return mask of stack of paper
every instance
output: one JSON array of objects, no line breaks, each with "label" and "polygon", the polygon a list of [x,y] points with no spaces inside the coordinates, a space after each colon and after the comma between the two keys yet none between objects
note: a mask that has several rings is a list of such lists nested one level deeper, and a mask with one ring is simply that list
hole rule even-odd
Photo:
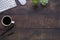
[{"label": "stack of paper", "polygon": [[9,9],[14,7],[17,6],[15,0],[0,0],[0,12],[2,12]]}]

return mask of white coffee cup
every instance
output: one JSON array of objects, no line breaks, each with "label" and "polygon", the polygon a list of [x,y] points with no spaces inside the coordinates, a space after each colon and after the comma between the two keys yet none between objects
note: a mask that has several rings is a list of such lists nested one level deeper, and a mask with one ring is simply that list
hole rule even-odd
[{"label": "white coffee cup", "polygon": [[8,16],[10,15],[5,15],[5,17],[4,15],[1,21],[1,22],[3,26],[10,26],[10,25],[15,23],[16,22],[12,21],[12,17]]}]

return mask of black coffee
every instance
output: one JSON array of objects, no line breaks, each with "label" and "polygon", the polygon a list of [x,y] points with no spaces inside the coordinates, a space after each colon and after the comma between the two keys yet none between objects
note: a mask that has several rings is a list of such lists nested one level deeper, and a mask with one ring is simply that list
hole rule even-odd
[{"label": "black coffee", "polygon": [[11,19],[8,17],[4,17],[3,22],[5,25],[9,25],[11,23]]}]

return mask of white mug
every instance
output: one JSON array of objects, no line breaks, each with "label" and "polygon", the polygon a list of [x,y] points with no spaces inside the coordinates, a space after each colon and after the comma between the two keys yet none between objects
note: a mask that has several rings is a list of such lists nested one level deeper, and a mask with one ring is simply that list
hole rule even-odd
[{"label": "white mug", "polygon": [[16,22],[12,21],[12,17],[8,16],[10,15],[5,15],[5,17],[4,15],[1,21],[1,22],[3,26],[10,26],[10,25],[15,23]]}]

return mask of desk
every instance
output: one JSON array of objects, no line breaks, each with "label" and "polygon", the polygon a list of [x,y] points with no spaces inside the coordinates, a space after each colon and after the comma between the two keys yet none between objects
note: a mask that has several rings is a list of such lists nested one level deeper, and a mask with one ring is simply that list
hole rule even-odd
[{"label": "desk", "polygon": [[[45,7],[41,7],[41,6],[35,9],[32,7],[32,3],[31,0],[27,0],[27,4],[25,6],[21,6],[17,0],[16,1],[16,2],[18,6],[16,7],[1,13],[0,14],[0,21],[1,19],[4,15],[10,15],[13,19],[13,21],[14,19],[16,23],[15,24],[16,29],[15,27],[15,33],[12,35],[6,38],[6,40],[60,40],[59,36],[60,38],[60,28],[59,30],[60,26],[60,0],[49,0],[49,4]],[[0,23],[0,27],[1,29],[4,28],[1,24],[1,21]],[[12,30],[13,30],[13,29],[12,28]]]}]

